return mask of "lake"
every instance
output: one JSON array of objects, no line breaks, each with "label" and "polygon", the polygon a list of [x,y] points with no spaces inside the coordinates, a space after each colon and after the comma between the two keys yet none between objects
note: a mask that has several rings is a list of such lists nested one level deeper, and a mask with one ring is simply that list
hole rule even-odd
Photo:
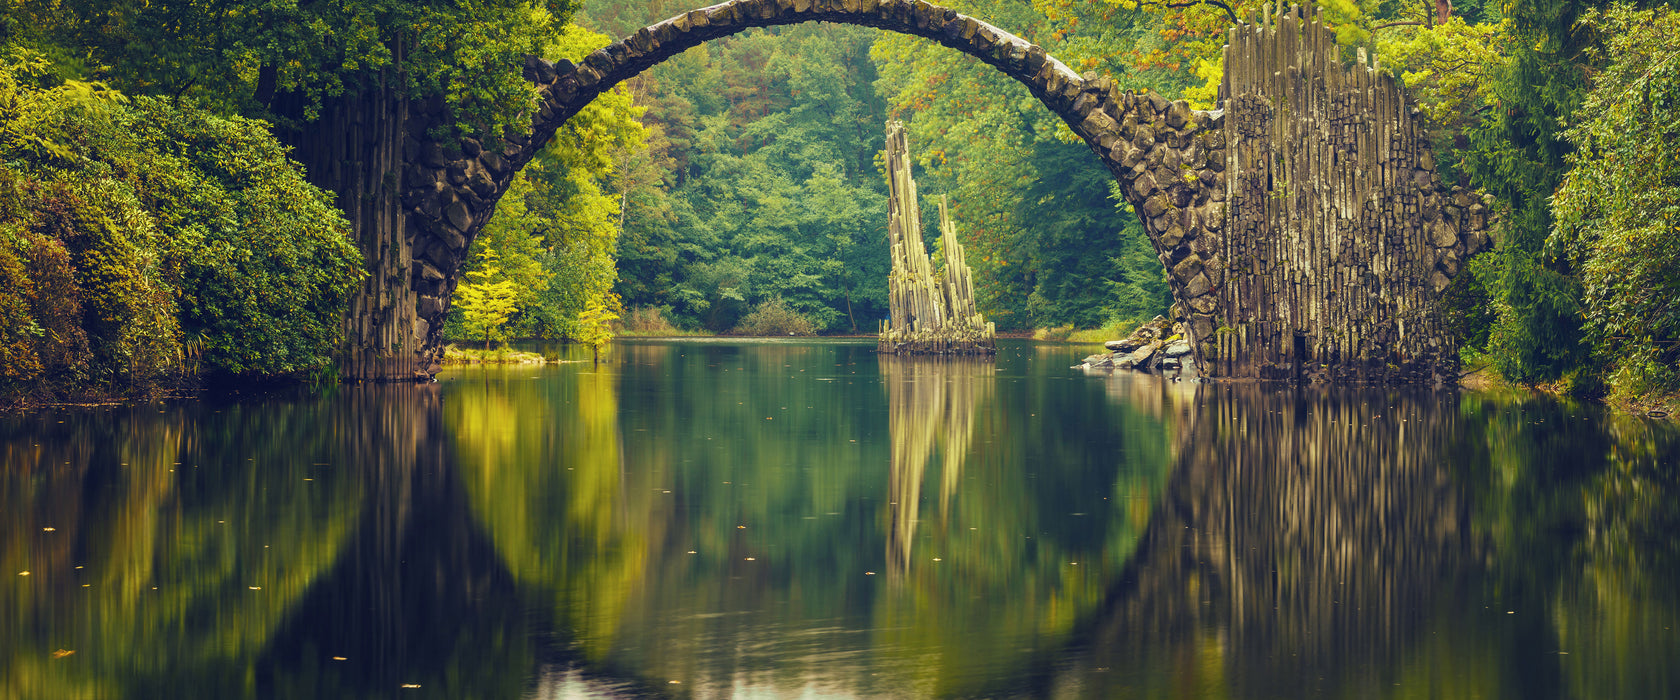
[{"label": "lake", "polygon": [[1004,340],[986,361],[878,358],[872,341],[620,341],[604,363],[450,368],[435,384],[367,386],[0,415],[0,698],[569,698],[573,697],[1680,698],[1680,431],[1668,424],[1525,394],[1184,382],[1071,370],[1089,348]]}]

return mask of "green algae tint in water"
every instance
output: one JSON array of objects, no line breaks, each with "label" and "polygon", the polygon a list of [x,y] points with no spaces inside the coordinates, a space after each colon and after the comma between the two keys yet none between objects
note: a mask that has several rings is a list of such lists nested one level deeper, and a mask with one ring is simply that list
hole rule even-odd
[{"label": "green algae tint in water", "polygon": [[0,698],[1055,697],[1334,697],[1640,698],[1680,696],[1680,434],[1670,427],[1533,397],[1175,382],[1073,371],[1079,348],[1006,342],[995,361],[879,359],[869,343],[619,342],[608,363],[452,369],[433,386],[344,387],[329,393],[0,416]]}]

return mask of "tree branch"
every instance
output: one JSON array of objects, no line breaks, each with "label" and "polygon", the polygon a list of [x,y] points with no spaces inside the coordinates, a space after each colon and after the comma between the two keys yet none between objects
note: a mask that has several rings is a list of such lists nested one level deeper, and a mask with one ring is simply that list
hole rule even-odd
[{"label": "tree branch", "polygon": [[1199,5],[1208,5],[1220,8],[1226,15],[1232,25],[1239,24],[1239,19],[1229,4],[1221,0],[1191,0],[1183,2],[1172,2],[1171,0],[1151,2],[1143,0],[1138,0],[1136,6],[1140,9],[1147,5],[1154,5],[1169,9],[1178,9],[1192,7]]},{"label": "tree branch", "polygon": [[1394,21],[1375,26],[1371,29],[1373,31],[1400,26],[1421,26],[1425,23],[1421,21]]}]

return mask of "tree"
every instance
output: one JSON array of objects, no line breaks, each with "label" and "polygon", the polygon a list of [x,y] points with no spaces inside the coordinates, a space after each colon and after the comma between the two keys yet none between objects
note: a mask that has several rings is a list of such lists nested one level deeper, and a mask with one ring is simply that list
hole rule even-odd
[{"label": "tree", "polygon": [[495,252],[487,252],[486,261],[481,269],[466,273],[466,277],[472,281],[459,284],[456,291],[457,302],[470,337],[483,339],[487,352],[493,340],[505,340],[502,329],[517,306],[520,290],[513,281],[501,277],[501,271],[496,262]]},{"label": "tree", "polygon": [[1609,63],[1596,77],[1572,124],[1562,135],[1576,150],[1566,157],[1570,168],[1552,201],[1555,221],[1546,249],[1576,271],[1581,285],[1586,337],[1619,393],[1630,399],[1648,392],[1680,390],[1680,201],[1680,157],[1673,145],[1680,140],[1680,50],[1673,38],[1680,35],[1680,14],[1665,8],[1640,11],[1624,4],[1584,15],[1581,24],[1606,38],[1604,54]]},{"label": "tree", "polygon": [[[0,331],[0,350],[17,360],[18,380],[48,379],[62,387],[141,387],[168,374],[193,371],[217,377],[299,375],[327,372],[342,329],[344,305],[360,279],[360,255],[347,235],[349,227],[326,193],[310,185],[262,123],[243,118],[218,116],[183,100],[178,104],[150,97],[129,97],[95,84],[62,80],[39,55],[19,50],[0,62],[0,250],[0,266],[9,284],[0,285],[0,306],[13,322]],[[15,328],[31,339],[13,338]]]},{"label": "tree", "polygon": [[618,299],[609,295],[607,299],[594,300],[578,316],[578,340],[591,347],[594,361],[599,364],[599,351],[601,346],[611,341],[614,336],[611,323],[621,317],[614,309]]},{"label": "tree", "polygon": [[1596,40],[1590,32],[1578,31],[1577,20],[1589,5],[1568,0],[1518,0],[1504,9],[1512,21],[1511,56],[1494,72],[1491,82],[1493,108],[1488,118],[1470,128],[1470,147],[1464,151],[1465,165],[1473,183],[1497,197],[1505,210],[1495,250],[1471,268],[1487,288],[1496,317],[1487,349],[1501,375],[1518,382],[1552,380],[1578,367],[1584,358],[1580,328],[1580,291],[1569,270],[1543,255],[1544,243],[1553,225],[1549,199],[1562,180],[1570,145],[1560,136],[1562,121],[1577,110],[1585,93],[1589,46]]},{"label": "tree", "polygon": [[333,193],[363,251],[367,284],[357,285],[341,351],[341,367],[359,377],[408,378],[430,364],[432,332],[417,332],[418,306],[399,304],[390,287],[409,284],[402,180],[415,136],[439,140],[447,153],[468,136],[494,149],[512,135],[529,133],[538,91],[522,77],[523,59],[559,42],[559,32],[577,3],[567,0],[491,0],[443,3],[372,0],[281,2],[256,1],[135,3],[124,0],[20,0],[22,21],[13,21],[10,4],[4,26],[8,40],[42,48],[61,74],[100,78],[131,94],[195,100],[213,112],[268,120],[316,186]]}]

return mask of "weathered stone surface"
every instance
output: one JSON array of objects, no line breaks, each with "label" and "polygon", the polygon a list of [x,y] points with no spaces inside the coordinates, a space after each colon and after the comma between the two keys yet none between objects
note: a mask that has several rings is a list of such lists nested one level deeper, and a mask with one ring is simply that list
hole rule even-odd
[{"label": "weathered stone surface", "polygon": [[1156,195],[1151,197],[1143,203],[1142,209],[1146,217],[1153,218],[1165,213],[1170,206],[1166,197],[1162,195]]},{"label": "weathered stone surface", "polygon": [[1181,100],[1172,103],[1166,112],[1165,117],[1166,124],[1173,129],[1181,129],[1187,125],[1191,120],[1192,111],[1188,103]]},{"label": "weathered stone surface", "polygon": [[414,262],[414,268],[415,272],[421,279],[428,280],[441,280],[445,279],[444,274],[433,265],[423,260]]},{"label": "weathered stone surface", "polygon": [[1151,358],[1162,345],[1161,341],[1154,341],[1134,351],[1130,354],[1129,358],[1134,366],[1144,363]]},{"label": "weathered stone surface", "polygon": [[444,212],[445,217],[450,224],[460,231],[468,231],[472,222],[472,217],[466,205],[460,201],[454,201]]},{"label": "weathered stone surface", "polygon": [[[1198,298],[1210,291],[1212,287],[1211,282],[1206,274],[1196,274],[1186,285],[1185,290],[1185,294],[1193,299]],[[1188,260],[1196,258],[1189,258]]]},{"label": "weathered stone surface", "polygon": [[1174,278],[1186,283],[1200,273],[1204,266],[1203,260],[1199,257],[1192,255],[1181,260],[1171,269],[1171,274]]},{"label": "weathered stone surface", "polygon": [[1183,227],[1175,224],[1167,229],[1158,239],[1161,247],[1165,249],[1171,249],[1177,246],[1185,238],[1186,232]]},{"label": "weathered stone surface", "polygon": [[435,296],[421,296],[417,298],[417,313],[423,318],[435,316],[441,316],[444,310],[444,305],[443,300]]},{"label": "weathered stone surface", "polygon": [[1458,243],[1458,233],[1455,227],[1445,219],[1438,219],[1431,227],[1432,240],[1435,246],[1444,248],[1453,246]]}]

